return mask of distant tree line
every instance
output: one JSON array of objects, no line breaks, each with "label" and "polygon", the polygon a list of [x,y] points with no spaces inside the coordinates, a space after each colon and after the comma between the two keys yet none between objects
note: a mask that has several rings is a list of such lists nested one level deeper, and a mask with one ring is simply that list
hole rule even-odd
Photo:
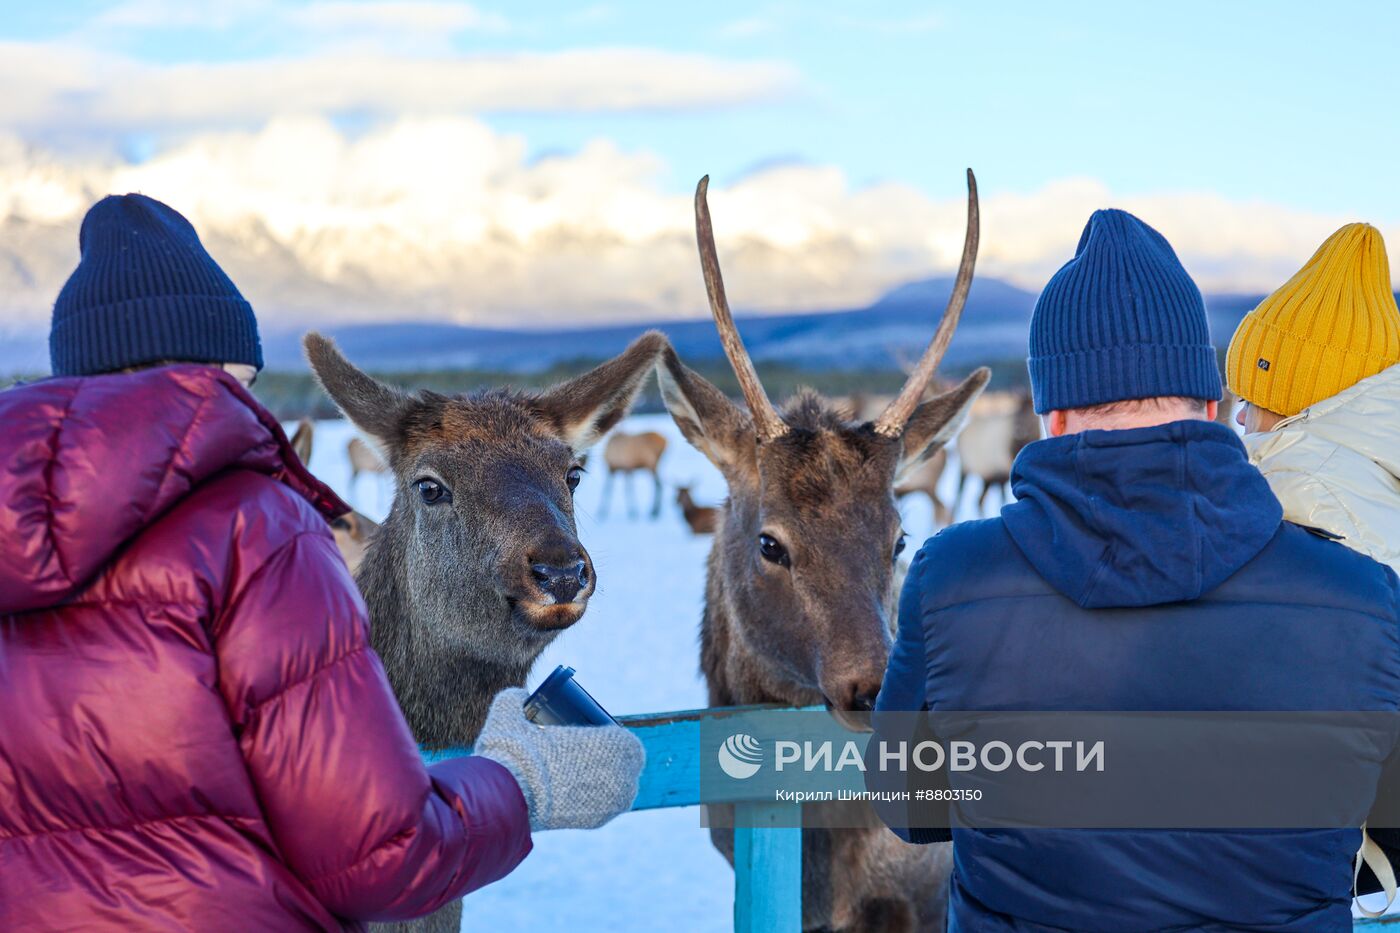
[{"label": "distant tree line", "polygon": [[[411,390],[426,389],[449,395],[461,394],[484,388],[509,386],[522,389],[543,388],[576,375],[596,366],[602,359],[581,358],[562,362],[532,373],[463,369],[373,373],[379,380]],[[764,384],[775,400],[783,400],[802,387],[809,387],[831,396],[896,393],[907,376],[897,368],[820,370],[770,362],[756,364]],[[252,393],[281,420],[293,420],[306,416],[318,419],[339,417],[336,409],[308,371],[265,371],[260,373]],[[725,359],[703,360],[691,367],[734,398],[739,396],[738,384]],[[1010,359],[989,364],[993,371],[992,388],[1025,387],[1028,382],[1024,359]],[[635,410],[648,414],[665,410],[653,382],[639,400]],[[45,378],[41,375],[0,376],[0,389],[19,383]],[[961,367],[940,373],[945,380],[964,377],[972,367]]]},{"label": "distant tree line", "polygon": [[[602,359],[580,358],[556,363],[546,369],[530,373],[469,369],[461,369],[372,373],[381,380],[410,390],[425,389],[451,395],[492,387],[543,388],[579,374],[599,364]],[[810,387],[830,396],[893,394],[903,385],[907,374],[895,368],[869,369],[810,369],[783,363],[770,362],[757,364],[764,385],[777,402],[785,399],[802,387]],[[337,409],[316,383],[309,370],[299,371],[263,371],[252,391],[280,420],[293,420],[306,416],[318,419],[339,417]],[[991,389],[1029,388],[1025,358],[1011,358],[987,363],[992,369]],[[702,360],[691,367],[733,397],[740,397],[737,382],[725,359]],[[635,411],[655,414],[665,409],[653,382],[639,399]],[[0,391],[15,384],[47,378],[41,374],[0,375]],[[944,381],[960,379],[974,367],[950,367],[939,373]],[[1217,347],[1217,355],[1223,371],[1225,347]]]},{"label": "distant tree line", "polygon": [[[579,359],[560,362],[540,371],[528,373],[464,369],[372,373],[382,381],[411,390],[425,389],[449,395],[462,394],[490,387],[543,388],[579,374],[599,364],[602,359]],[[809,387],[831,396],[897,393],[907,376],[899,369],[816,370],[779,363],[758,363],[757,367],[764,385],[776,400],[785,399],[801,387]],[[319,419],[338,417],[336,408],[307,371],[270,371],[260,374],[252,392],[282,421],[308,417]],[[704,360],[691,367],[731,396],[740,396],[737,382],[725,359]],[[1024,358],[993,363],[992,388],[1024,387],[1028,384]],[[638,401],[635,411],[651,414],[665,410],[653,382]],[[944,372],[944,378],[962,378],[972,367]]]}]

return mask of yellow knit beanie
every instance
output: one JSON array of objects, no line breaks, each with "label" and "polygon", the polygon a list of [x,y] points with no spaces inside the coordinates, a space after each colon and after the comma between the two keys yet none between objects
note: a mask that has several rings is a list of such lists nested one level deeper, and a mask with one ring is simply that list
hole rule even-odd
[{"label": "yellow knit beanie", "polygon": [[1380,231],[1367,224],[1353,222],[1332,233],[1300,271],[1247,315],[1237,328],[1226,356],[1227,381],[1232,392],[1250,403],[1285,416],[1292,415],[1400,362],[1400,313],[1392,290],[1388,260]]}]

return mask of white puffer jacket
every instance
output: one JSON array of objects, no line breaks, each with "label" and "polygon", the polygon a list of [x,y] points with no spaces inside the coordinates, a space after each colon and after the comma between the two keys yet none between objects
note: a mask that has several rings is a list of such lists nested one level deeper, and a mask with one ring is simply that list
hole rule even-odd
[{"label": "white puffer jacket", "polygon": [[1286,520],[1337,534],[1345,544],[1400,572],[1400,364],[1389,368],[1282,421],[1271,431],[1246,435],[1243,439],[1253,463],[1260,469],[1283,506]]}]

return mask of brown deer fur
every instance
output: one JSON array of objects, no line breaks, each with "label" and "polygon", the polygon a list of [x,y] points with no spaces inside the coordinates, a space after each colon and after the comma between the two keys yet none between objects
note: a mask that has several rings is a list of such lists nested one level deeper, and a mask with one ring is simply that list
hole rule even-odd
[{"label": "brown deer fur", "polygon": [[[666,339],[654,331],[639,338],[619,356],[578,377],[540,393],[488,390],[451,397],[425,391],[412,394],[379,382],[352,366],[329,340],[312,333],[304,340],[312,367],[325,390],[348,417],[383,449],[396,486],[391,509],[355,576],[369,608],[372,641],[416,739],[434,749],[470,746],[477,736],[492,698],[503,688],[522,685],[540,652],[563,630],[581,618],[597,583],[591,560],[576,536],[573,502],[579,455],[627,414]],[[460,924],[460,901],[420,921],[380,929],[456,932]],[[575,575],[568,600],[559,597],[551,575],[540,570],[564,568]]]},{"label": "brown deer fur", "polygon": [[351,438],[347,443],[346,453],[351,466],[351,484],[353,485],[361,473],[380,474],[387,472],[389,468],[387,463],[367,444],[361,438]]},{"label": "brown deer fur", "polygon": [[953,518],[951,510],[942,501],[938,493],[937,487],[947,464],[947,448],[940,448],[898,480],[894,488],[894,494],[898,499],[914,493],[922,493],[928,497],[933,505],[935,526],[942,527],[951,523]]},{"label": "brown deer fur", "polygon": [[[380,528],[377,523],[357,511],[353,510],[331,521],[331,527],[338,548],[350,571],[354,575],[362,561],[372,535]],[[291,446],[302,462],[309,467],[314,441],[314,424],[309,418],[302,418],[290,440]]]},{"label": "brown deer fur", "polygon": [[662,483],[659,472],[659,462],[666,449],[667,441],[663,435],[649,431],[631,435],[617,430],[609,438],[604,447],[603,456],[608,471],[599,512],[599,519],[605,518],[610,504],[614,478],[617,473],[624,473],[625,494],[627,498],[629,516],[636,515],[632,492],[632,473],[640,471],[650,473],[654,484],[654,497],[651,518],[656,519],[660,513],[662,494]]},{"label": "brown deer fur", "polygon": [[[703,180],[696,194],[697,235],[711,309],[746,400],[746,412],[665,349],[656,367],[664,401],[686,439],[722,471],[730,490],[709,558],[701,634],[701,663],[712,705],[774,704],[800,706],[823,703],[850,728],[868,728],[861,715],[871,709],[882,680],[892,636],[896,560],[903,540],[892,488],[899,476],[951,440],[991,374],[980,368],[952,390],[919,403],[957,323],[971,280],[977,233],[975,185],[969,171],[969,220],[959,279],[937,332],[901,393],[875,421],[853,421],[831,401],[806,391],[779,412],[769,404],[729,313],[718,268]],[[857,804],[869,828],[840,830],[819,828],[828,809],[852,804],[809,804],[803,835],[803,928],[851,931],[943,930],[950,846],[910,846],[879,825],[865,804]],[[733,860],[733,831],[715,827],[711,835],[717,847]]]},{"label": "brown deer fur", "polygon": [[691,532],[696,535],[711,534],[715,532],[719,514],[719,510],[714,507],[700,506],[695,503],[688,486],[677,487],[676,501]]},{"label": "brown deer fur", "polygon": [[991,490],[1001,490],[1004,498],[1015,458],[1022,448],[1040,438],[1040,421],[1035,412],[1030,394],[1024,390],[985,393],[972,408],[967,425],[957,439],[960,471],[957,499],[959,504],[969,476],[977,476],[983,482],[977,503],[979,515]]}]

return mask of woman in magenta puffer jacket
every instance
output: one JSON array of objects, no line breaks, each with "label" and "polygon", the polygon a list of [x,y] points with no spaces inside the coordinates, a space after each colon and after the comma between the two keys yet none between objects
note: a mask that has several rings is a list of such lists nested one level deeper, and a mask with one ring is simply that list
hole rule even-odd
[{"label": "woman in magenta puffer jacket", "polygon": [[96,378],[56,379],[0,393],[6,459],[0,479],[0,870],[0,929],[56,929],[291,930],[340,928],[336,918],[417,914],[508,873],[530,848],[526,805],[511,773],[486,758],[459,759],[425,771],[369,641],[364,607],[332,539],[325,517],[347,509],[301,467],[276,426],[230,374],[190,365]]},{"label": "woman in magenta puffer jacket", "polygon": [[[251,309],[208,256],[185,218],[152,199],[132,195],[100,201],[83,223],[83,260],[56,304],[51,347],[55,374],[123,372],[47,380],[0,393],[0,930],[339,930],[358,921],[418,916],[508,873],[530,850],[530,770],[478,756],[424,767],[369,640],[365,607],[337,551],[326,521],[348,508],[299,464],[280,428],[234,375],[253,377],[262,360]],[[226,365],[141,366],[168,360],[220,361]]]}]

